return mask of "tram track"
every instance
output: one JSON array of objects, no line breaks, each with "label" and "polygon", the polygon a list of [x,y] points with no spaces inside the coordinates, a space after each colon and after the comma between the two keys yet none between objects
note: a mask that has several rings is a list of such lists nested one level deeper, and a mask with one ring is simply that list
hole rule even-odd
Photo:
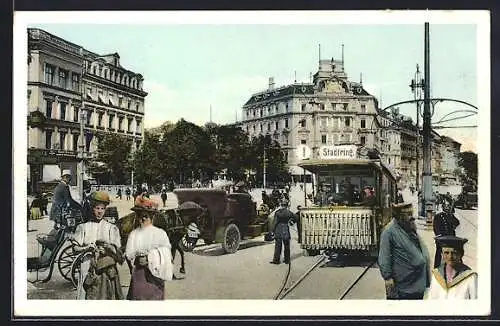
[{"label": "tram track", "polygon": [[[326,262],[329,257],[324,251],[315,261],[300,277],[287,287],[287,285],[289,282],[292,269],[292,260],[288,266],[287,271],[284,278],[282,283],[278,291],[274,297],[274,300],[282,300],[289,294],[311,274],[315,270],[324,263]],[[377,259],[373,259],[369,264],[365,266],[361,272],[356,278],[344,291],[336,300],[343,300],[360,281],[370,268],[376,263]],[[342,268],[341,266],[336,268]]]}]

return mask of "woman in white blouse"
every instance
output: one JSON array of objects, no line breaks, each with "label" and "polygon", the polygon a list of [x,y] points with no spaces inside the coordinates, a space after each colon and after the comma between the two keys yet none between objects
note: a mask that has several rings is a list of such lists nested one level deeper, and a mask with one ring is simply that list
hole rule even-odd
[{"label": "woman in white blouse", "polygon": [[165,296],[165,281],[172,280],[173,273],[171,249],[171,245],[168,237],[165,231],[153,225],[153,219],[157,211],[158,203],[148,198],[142,196],[138,196],[135,201],[135,205],[131,210],[136,211],[136,217],[141,224],[129,234],[127,241],[125,254],[127,259],[132,262],[133,268],[127,299],[132,300],[163,300]]},{"label": "woman in white blouse", "polygon": [[118,263],[122,264],[124,260],[123,254],[120,249],[121,245],[119,230],[116,226],[104,220],[103,217],[107,206],[110,202],[109,195],[103,191],[96,191],[91,194],[89,199],[90,211],[89,221],[77,226],[73,238],[80,245],[74,247],[78,251],[93,249],[95,254],[94,256],[89,255],[81,264],[81,268],[77,290],[77,299],[86,300],[120,300],[124,298],[116,265]]}]

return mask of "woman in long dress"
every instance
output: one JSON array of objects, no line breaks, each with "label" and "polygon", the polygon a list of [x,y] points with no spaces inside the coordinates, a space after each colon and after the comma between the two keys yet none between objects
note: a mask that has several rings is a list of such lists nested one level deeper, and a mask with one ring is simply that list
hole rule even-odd
[{"label": "woman in long dress", "polygon": [[103,191],[96,191],[91,194],[89,200],[90,208],[90,216],[88,216],[88,222],[80,224],[75,229],[74,240],[80,245],[75,247],[76,250],[81,251],[91,249],[94,251],[94,255],[87,256],[81,264],[80,273],[77,290],[77,299],[84,300],[120,300],[124,298],[117,267],[117,263],[122,264],[124,260],[123,252],[120,250],[121,244],[119,231],[117,227],[103,219],[106,208],[110,202],[109,195]]},{"label": "woman in long dress", "polygon": [[129,290],[127,296],[127,300],[163,300],[165,296],[165,281],[172,281],[173,271],[171,249],[171,245],[168,237],[165,231],[153,225],[153,220],[154,216],[157,212],[158,203],[150,199],[143,196],[138,196],[135,202],[135,206],[131,209],[136,212],[136,217],[139,221],[140,225],[129,234],[127,241],[125,254],[127,259],[132,262],[133,267]]}]

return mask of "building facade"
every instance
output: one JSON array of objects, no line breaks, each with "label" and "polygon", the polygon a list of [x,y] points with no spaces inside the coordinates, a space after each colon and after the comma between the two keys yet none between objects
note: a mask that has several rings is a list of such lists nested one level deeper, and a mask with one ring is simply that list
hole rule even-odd
[{"label": "building facade", "polygon": [[242,108],[242,121],[238,124],[248,133],[250,138],[262,135],[269,135],[280,144],[284,151],[292,175],[301,175],[304,171],[296,165],[303,154],[300,149],[300,145],[305,145],[312,149],[312,156],[316,155],[320,147],[324,145],[335,145],[351,143],[379,149],[378,139],[377,100],[364,89],[361,82],[350,81],[344,70],[343,61],[333,60],[319,60],[319,67],[311,83],[297,83],[277,88],[270,77],[268,89],[252,95]]},{"label": "building facade", "polygon": [[[144,109],[144,99],[147,94],[142,88],[143,79],[141,75],[127,70],[120,66],[118,54],[100,56],[70,42],[37,28],[28,28],[28,83],[27,87],[28,107],[28,150],[29,188],[30,192],[36,191],[36,184],[43,179],[43,166],[48,165],[59,165],[60,169],[68,168],[72,170],[74,183],[76,179],[79,146],[83,140],[85,154],[87,158],[95,157],[98,141],[106,132],[122,133],[133,140],[134,148],[142,142]],[[86,113],[82,136],[80,130],[81,112]]]}]

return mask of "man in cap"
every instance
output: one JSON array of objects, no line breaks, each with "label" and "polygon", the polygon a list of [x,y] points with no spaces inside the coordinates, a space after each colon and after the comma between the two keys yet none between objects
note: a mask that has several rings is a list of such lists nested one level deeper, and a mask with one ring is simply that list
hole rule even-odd
[{"label": "man in cap", "polygon": [[[433,222],[433,230],[436,238],[440,236],[456,236],[455,229],[459,226],[460,222],[454,215],[452,212],[452,207],[449,203],[445,202],[442,205],[442,209],[443,211],[435,215]],[[442,249],[439,242],[436,239],[436,251],[434,261],[434,269],[441,265],[441,257]]]},{"label": "man in cap", "polygon": [[417,234],[411,203],[403,203],[401,204],[393,204],[393,219],[383,231],[381,235],[378,263],[381,274],[385,282],[387,299],[394,300],[394,299],[415,300],[423,299],[424,293],[430,284],[430,266],[429,255],[425,247],[423,242]]},{"label": "man in cap", "polygon": [[442,249],[443,263],[432,270],[432,278],[430,288],[427,295],[427,299],[477,299],[477,273],[473,272],[469,266],[463,264],[462,259],[464,252],[464,244],[469,240],[454,236],[440,236],[435,238]]},{"label": "man in cap", "polygon": [[273,260],[269,263],[276,264],[280,264],[280,258],[282,249],[282,245],[284,245],[284,260],[285,264],[290,264],[290,239],[289,222],[291,221],[296,222],[296,216],[288,208],[289,201],[282,198],[281,203],[281,207],[274,212],[273,231],[275,235],[275,248]]},{"label": "man in cap", "polygon": [[55,188],[52,200],[52,204],[49,218],[56,223],[56,226],[63,223],[63,211],[68,208],[81,210],[81,205],[72,198],[70,191],[69,184],[71,180],[71,170],[63,170],[60,183]]}]

